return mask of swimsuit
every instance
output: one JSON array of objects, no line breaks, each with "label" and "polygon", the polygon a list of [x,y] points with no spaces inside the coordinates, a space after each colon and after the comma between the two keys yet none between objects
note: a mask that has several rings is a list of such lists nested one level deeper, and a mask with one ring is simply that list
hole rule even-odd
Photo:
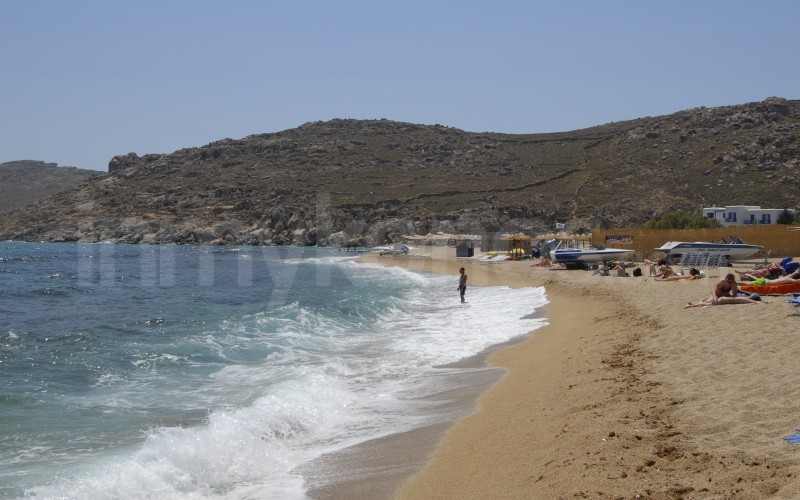
[{"label": "swimsuit", "polygon": [[718,287],[718,291],[717,295],[720,296],[725,295],[730,297],[733,286],[726,283],[725,285],[721,285]]}]

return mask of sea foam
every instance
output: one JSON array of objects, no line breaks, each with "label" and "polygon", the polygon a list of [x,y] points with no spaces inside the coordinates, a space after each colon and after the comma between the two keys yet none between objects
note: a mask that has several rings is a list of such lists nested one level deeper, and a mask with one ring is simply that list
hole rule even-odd
[{"label": "sea foam", "polygon": [[[41,498],[305,498],[305,480],[298,471],[312,459],[374,438],[424,425],[436,417],[424,395],[436,392],[440,375],[466,369],[445,366],[533,331],[547,322],[533,314],[547,302],[542,288],[469,287],[466,304],[460,304],[453,277],[355,263],[334,254],[276,259],[274,254],[260,253],[247,260],[266,264],[269,277],[284,276],[287,292],[282,303],[243,303],[208,292],[205,297],[206,310],[196,309],[197,290],[170,289],[170,300],[185,292],[187,311],[198,311],[188,320],[172,320],[157,326],[135,323],[139,337],[117,337],[113,346],[128,358],[129,368],[102,367],[84,391],[72,395],[68,403],[76,415],[94,411],[104,414],[102,434],[110,445],[101,447],[98,436],[83,436],[88,444],[75,460],[59,461],[60,476],[48,479],[43,468],[39,485],[25,488],[29,495]],[[134,433],[113,442],[115,421],[123,429],[140,429],[140,438]],[[233,267],[241,270],[240,252],[225,252],[234,258]],[[224,295],[235,295],[243,290],[235,283]],[[252,283],[263,283],[255,269]],[[140,315],[152,318],[152,313],[144,308]],[[48,460],[43,452],[36,460]]]}]

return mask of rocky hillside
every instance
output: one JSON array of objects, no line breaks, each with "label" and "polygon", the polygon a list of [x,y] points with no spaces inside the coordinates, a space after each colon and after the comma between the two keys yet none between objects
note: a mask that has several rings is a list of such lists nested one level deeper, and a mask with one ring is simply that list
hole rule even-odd
[{"label": "rocky hillside", "polygon": [[0,213],[7,212],[45,198],[53,194],[70,189],[90,178],[99,175],[101,172],[71,167],[60,167],[55,163],[46,163],[41,161],[24,160],[0,163]]},{"label": "rocky hillside", "polygon": [[7,215],[0,224],[0,239],[83,241],[325,245],[376,245],[398,240],[401,235],[437,232],[480,234],[485,231],[549,231],[559,221],[578,231],[599,227],[637,226],[672,209],[700,215],[702,206],[752,204],[772,208],[798,208],[797,190],[800,184],[800,101],[771,98],[761,102],[726,107],[690,109],[666,116],[642,118],[563,133],[520,135],[467,132],[437,125],[419,125],[382,120],[338,120],[311,123],[281,132],[218,141],[202,147],[183,149],[170,154],[124,155],[111,159],[108,174]]}]

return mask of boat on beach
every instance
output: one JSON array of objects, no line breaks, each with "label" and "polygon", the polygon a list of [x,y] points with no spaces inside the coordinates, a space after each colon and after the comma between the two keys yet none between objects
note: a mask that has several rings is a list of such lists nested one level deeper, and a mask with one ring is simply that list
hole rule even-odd
[{"label": "boat on beach", "polygon": [[635,253],[634,250],[629,249],[609,248],[596,247],[592,248],[580,248],[562,247],[562,241],[558,245],[550,250],[550,257],[553,262],[566,264],[568,268],[573,267],[580,267],[588,263],[595,263],[605,261],[621,260]]},{"label": "boat on beach", "polygon": [[379,253],[381,255],[407,255],[412,248],[404,244],[396,244],[398,243],[392,245],[375,247],[371,248],[370,251]]},{"label": "boat on beach", "polygon": [[604,261],[619,260],[635,252],[633,250],[612,248],[594,249],[564,248],[560,248],[550,252],[553,261],[558,262],[597,262]]},{"label": "boat on beach", "polygon": [[739,260],[748,258],[760,251],[763,250],[763,246],[743,243],[739,238],[734,238],[729,242],[722,241],[718,242],[693,242],[669,241],[655,249],[665,253],[668,258],[678,258],[683,255],[691,253],[696,254],[710,254],[723,256],[728,260]]}]

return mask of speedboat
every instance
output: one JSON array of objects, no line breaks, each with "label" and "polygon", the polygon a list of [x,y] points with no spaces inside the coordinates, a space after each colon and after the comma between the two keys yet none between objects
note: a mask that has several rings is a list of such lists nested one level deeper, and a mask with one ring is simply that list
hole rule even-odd
[{"label": "speedboat", "polygon": [[558,242],[556,246],[556,240],[550,240],[546,245],[550,247],[549,254],[552,261],[559,263],[566,263],[568,268],[574,267],[578,268],[587,263],[595,263],[605,261],[620,260],[636,252],[630,249],[608,248],[599,247],[591,248],[577,248],[561,247],[563,242]]},{"label": "speedboat", "polygon": [[737,239],[737,242],[733,242],[729,243],[721,242],[714,243],[710,242],[692,242],[670,241],[655,250],[663,252],[669,257],[679,256],[690,253],[701,254],[712,254],[724,256],[728,260],[746,259],[763,249],[763,246],[758,245],[746,244]]},{"label": "speedboat", "polygon": [[629,249],[607,248],[598,249],[596,248],[558,248],[550,252],[551,259],[556,262],[577,262],[588,263],[604,261],[618,260],[636,252]]},{"label": "speedboat", "polygon": [[393,255],[408,254],[412,248],[404,244],[398,244],[396,243],[390,246],[383,246],[375,247],[370,250],[380,253],[380,255],[386,255],[384,254]]}]

